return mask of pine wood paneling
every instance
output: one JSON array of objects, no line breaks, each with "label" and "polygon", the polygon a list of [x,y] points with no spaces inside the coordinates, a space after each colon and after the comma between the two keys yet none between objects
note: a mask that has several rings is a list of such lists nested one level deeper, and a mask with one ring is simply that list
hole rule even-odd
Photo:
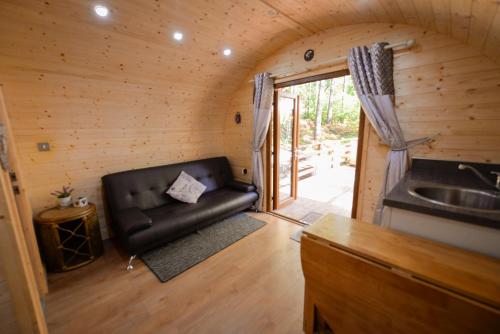
[{"label": "pine wood paneling", "polygon": [[[395,42],[413,35],[427,40],[417,48],[419,57],[410,54],[400,60],[398,70],[408,69],[411,73],[414,67],[439,64],[441,58],[451,66],[467,58],[480,57],[473,61],[464,61],[459,65],[474,69],[483,53],[498,64],[500,60],[500,12],[498,0],[381,0],[359,1],[329,0],[254,0],[173,1],[117,0],[104,2],[111,10],[110,18],[100,19],[93,12],[94,1],[0,0],[0,77],[31,194],[33,207],[36,212],[54,203],[48,192],[65,183],[70,183],[97,204],[102,221],[104,217],[100,200],[100,177],[109,172],[224,154],[224,141],[243,142],[247,147],[250,130],[245,124],[252,118],[243,113],[243,126],[235,127],[225,121],[231,97],[239,95],[243,104],[231,107],[229,114],[249,103],[248,94],[237,89],[258,64],[285,46],[309,36],[311,45],[324,41],[326,29],[354,24],[379,23],[416,25],[390,34]],[[357,26],[348,26],[341,29],[341,40],[353,45],[383,39],[387,32],[366,27],[361,35]],[[302,48],[296,48],[293,57],[276,58],[272,68],[280,73],[301,69]],[[345,54],[346,47],[334,42],[323,44],[312,65]],[[230,153],[235,157],[235,170],[241,177],[240,168],[248,165],[245,150]],[[462,99],[485,97],[481,104],[496,104],[479,92],[469,91]],[[49,141],[53,151],[46,153],[36,152],[36,142]],[[173,42],[171,35],[174,30],[182,31],[185,37],[182,43]],[[434,31],[441,31],[475,47],[470,48]],[[230,58],[221,57],[223,47],[231,47],[234,51]],[[428,92],[437,87],[424,78],[422,83]],[[448,86],[446,92],[460,88]],[[452,99],[444,106],[452,108]]]},{"label": "pine wood paneling", "polygon": [[11,334],[15,334],[19,333],[19,329],[16,322],[16,318],[12,301],[7,284],[4,278],[2,273],[3,269],[0,262],[0,321],[2,333]]},{"label": "pine wood paneling", "polygon": [[474,46],[478,48],[484,48],[487,40],[490,33],[494,34],[495,32],[491,31],[493,21],[498,13],[500,4],[496,1],[479,1],[475,0],[477,1],[472,1],[471,12],[471,23],[469,35],[469,43]]},{"label": "pine wood paneling", "polygon": [[[418,44],[410,51],[398,51],[395,60],[396,110],[407,140],[441,133],[433,143],[415,148],[412,153],[418,156],[440,159],[452,159],[500,163],[500,67],[473,47],[441,34],[429,32],[420,28],[403,25],[371,24],[335,28],[298,41],[283,49],[261,63],[252,73],[264,71],[280,74],[287,67],[289,72],[304,70],[305,64],[301,56],[306,49],[312,48],[316,50],[317,64],[334,57],[347,54],[351,46],[381,41],[396,42],[409,38],[415,38]],[[233,98],[226,120],[225,145],[226,153],[236,168],[251,167],[250,145],[252,117],[252,84],[244,83]],[[361,186],[359,220],[371,221],[376,202],[380,191],[387,148],[381,144],[373,130],[369,130],[369,137]],[[240,112],[244,120],[240,126],[231,120],[235,112]]]},{"label": "pine wood paneling", "polygon": [[[111,172],[215,156],[224,154],[224,122],[229,98],[241,80],[258,61],[279,48],[312,32],[279,13],[268,13],[270,7],[260,2],[218,1],[161,1],[121,0],[102,3],[109,6],[112,14],[104,20],[93,14],[94,1],[73,0],[63,1],[1,0],[0,5],[0,78],[31,195],[31,201],[35,212],[56,204],[49,192],[65,184],[71,184],[76,190],[76,195],[84,195],[97,204],[100,220],[104,222],[100,177]],[[36,142],[50,142],[51,152],[38,152]],[[181,44],[171,38],[175,30],[183,31],[185,38]],[[231,57],[225,58],[220,54],[223,47],[231,47],[235,51]],[[103,236],[108,235],[103,224]]]},{"label": "pine wood paneling", "polygon": [[441,33],[446,34],[450,34],[452,30],[451,4],[452,0],[432,0],[432,5],[435,18],[436,26],[436,30]]},{"label": "pine wood paneling", "polygon": [[[6,155],[8,166],[3,163],[0,170],[0,290],[3,294],[0,298],[0,312],[2,328],[4,323],[7,330],[13,330],[17,326],[21,333],[47,333],[46,326],[41,303],[41,299],[47,294],[47,284],[44,267],[43,268],[32,222],[32,211],[29,202],[29,194],[24,182],[23,173],[20,167],[15,141],[4,101],[3,93],[0,86],[0,123],[3,128],[2,138],[4,147],[2,149]],[[15,310],[15,320],[7,318],[11,310]],[[18,191],[13,191],[15,186]]]},{"label": "pine wood paneling", "polygon": [[471,16],[472,0],[454,0],[450,2],[451,7],[452,23],[452,36],[462,41],[466,42],[468,39],[469,32],[471,21]]},{"label": "pine wood paneling", "polygon": [[418,16],[418,13],[412,1],[400,0],[397,1],[397,2],[405,19],[405,23],[413,25],[420,25],[420,20]]},{"label": "pine wood paneling", "polygon": [[378,0],[360,1],[326,0],[303,1],[295,0],[261,0],[261,2],[271,5],[273,9],[289,17],[309,31],[318,32],[330,28],[360,23],[371,23],[375,22],[407,24],[420,26],[427,29],[450,35],[462,41],[466,41],[498,62],[500,43],[499,2],[491,0]]},{"label": "pine wood paneling", "polygon": [[484,48],[483,49],[485,54],[489,56],[490,58],[498,63],[500,62],[500,5],[497,6],[496,14],[491,24],[489,32],[485,42]]},{"label": "pine wood paneling", "polygon": [[415,8],[421,26],[427,29],[435,30],[436,28],[435,19],[432,4],[432,0],[413,0],[412,2]]}]

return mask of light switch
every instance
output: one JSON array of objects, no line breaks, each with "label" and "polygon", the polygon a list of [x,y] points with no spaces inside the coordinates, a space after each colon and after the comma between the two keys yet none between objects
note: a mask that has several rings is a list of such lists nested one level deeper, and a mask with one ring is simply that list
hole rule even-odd
[{"label": "light switch", "polygon": [[41,142],[43,143],[37,143],[38,150],[42,152],[43,151],[50,151],[50,144],[46,142]]}]

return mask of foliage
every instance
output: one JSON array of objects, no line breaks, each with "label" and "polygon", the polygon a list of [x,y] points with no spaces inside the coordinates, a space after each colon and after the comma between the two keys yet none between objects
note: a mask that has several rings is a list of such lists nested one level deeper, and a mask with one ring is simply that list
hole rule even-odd
[{"label": "foliage", "polygon": [[71,195],[74,190],[75,189],[68,187],[70,186],[63,186],[62,189],[62,191],[55,191],[50,194],[58,198],[65,198],[71,196]]},{"label": "foliage", "polygon": [[[356,137],[358,133],[360,106],[351,77],[348,76],[338,78],[320,81],[284,88],[281,93],[290,96],[300,95],[300,140],[301,144],[305,144],[314,142],[315,135],[320,134],[319,140],[330,139],[340,139]],[[321,115],[321,128],[316,129],[316,124],[317,106],[320,106],[318,111]],[[285,130],[282,122],[282,131]]]}]

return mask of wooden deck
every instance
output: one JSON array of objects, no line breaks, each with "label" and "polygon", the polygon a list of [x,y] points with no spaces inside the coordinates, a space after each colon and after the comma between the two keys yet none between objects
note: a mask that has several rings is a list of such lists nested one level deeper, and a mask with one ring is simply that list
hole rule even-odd
[{"label": "wooden deck", "polygon": [[355,168],[346,166],[341,166],[334,169],[326,168],[316,174],[302,180],[298,181],[298,198],[290,204],[276,211],[276,213],[298,220],[300,220],[309,213],[314,212],[323,215],[331,213],[350,218],[352,206]]}]

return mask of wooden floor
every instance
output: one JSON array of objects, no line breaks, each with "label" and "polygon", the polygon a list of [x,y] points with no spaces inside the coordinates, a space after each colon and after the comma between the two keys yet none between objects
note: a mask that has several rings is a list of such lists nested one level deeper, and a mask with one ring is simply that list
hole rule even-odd
[{"label": "wooden floor", "polygon": [[302,322],[304,283],[300,262],[299,244],[288,237],[301,227],[267,214],[250,213],[255,217],[267,222],[266,226],[171,280],[162,284],[140,260],[136,262],[135,268],[131,273],[125,270],[126,258],[111,242],[107,242],[105,254],[95,262],[83,268],[67,273],[49,275],[49,292],[46,309],[50,333],[261,333],[302,333]]}]

